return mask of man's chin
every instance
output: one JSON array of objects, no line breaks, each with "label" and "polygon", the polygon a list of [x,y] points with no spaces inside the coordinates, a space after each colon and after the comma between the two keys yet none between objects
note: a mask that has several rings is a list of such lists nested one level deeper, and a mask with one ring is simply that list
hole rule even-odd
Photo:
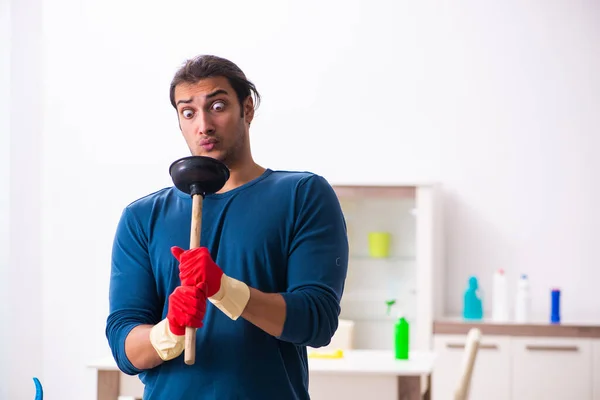
[{"label": "man's chin", "polygon": [[209,151],[195,151],[191,153],[195,156],[197,156],[210,157],[227,165],[227,155],[225,152],[217,150],[213,150]]},{"label": "man's chin", "polygon": [[192,151],[192,155],[197,156],[208,157],[220,160],[221,158],[221,152],[217,150],[206,151],[201,149],[194,149],[196,150]]}]

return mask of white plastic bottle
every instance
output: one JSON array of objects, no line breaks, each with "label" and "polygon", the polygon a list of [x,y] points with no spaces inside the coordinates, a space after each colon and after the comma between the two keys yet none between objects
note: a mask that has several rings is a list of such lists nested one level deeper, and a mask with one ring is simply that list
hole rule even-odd
[{"label": "white plastic bottle", "polygon": [[500,269],[495,272],[493,277],[492,300],[492,320],[495,322],[507,322],[509,318],[508,307],[508,292],[506,276],[503,269]]},{"label": "white plastic bottle", "polygon": [[523,274],[519,279],[517,283],[517,287],[515,303],[515,322],[522,323],[530,322],[531,316],[531,300],[530,285],[529,280],[527,275]]}]

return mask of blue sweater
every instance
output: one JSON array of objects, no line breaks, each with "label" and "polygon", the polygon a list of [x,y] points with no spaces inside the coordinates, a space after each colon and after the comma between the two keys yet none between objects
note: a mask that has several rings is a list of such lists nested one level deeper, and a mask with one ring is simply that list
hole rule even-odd
[{"label": "blue sweater", "polygon": [[213,258],[226,274],[264,292],[282,293],[287,305],[286,319],[281,337],[273,337],[242,318],[233,321],[208,302],[203,327],[197,330],[197,349],[195,365],[185,366],[182,355],[150,370],[138,370],[127,358],[124,347],[125,339],[131,329],[140,324],[156,324],[167,316],[169,294],[180,284],[177,262],[170,252],[171,245],[189,249],[191,209],[191,197],[172,186],[137,200],[126,207],[118,224],[113,246],[109,300],[110,306],[106,329],[107,338],[118,367],[125,373],[139,376],[145,387],[144,400],[210,399],[229,400],[308,400],[308,374],[306,346],[318,347],[327,345],[337,328],[341,297],[347,272],[348,246],[345,221],[336,195],[326,180],[317,175],[304,172],[274,171],[267,169],[262,176],[229,192],[205,196],[200,245],[209,248]]}]

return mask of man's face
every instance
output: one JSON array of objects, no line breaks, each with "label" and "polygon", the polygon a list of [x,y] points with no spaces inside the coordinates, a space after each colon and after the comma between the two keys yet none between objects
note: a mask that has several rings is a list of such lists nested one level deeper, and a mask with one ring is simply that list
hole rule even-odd
[{"label": "man's face", "polygon": [[236,94],[226,78],[222,77],[205,78],[195,84],[183,83],[176,86],[174,94],[180,127],[192,155],[211,157],[220,160],[229,166],[245,156],[244,152],[249,151],[248,138],[248,125],[251,121],[253,116],[253,105],[250,96],[244,103],[245,112],[241,113],[241,108]]}]

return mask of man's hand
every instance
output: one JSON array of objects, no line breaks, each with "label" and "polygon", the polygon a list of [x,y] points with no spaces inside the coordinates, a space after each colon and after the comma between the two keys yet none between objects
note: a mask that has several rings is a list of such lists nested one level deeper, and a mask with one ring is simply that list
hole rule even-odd
[{"label": "man's hand", "polygon": [[169,324],[169,328],[172,333],[179,336],[185,335],[185,327],[199,328],[203,326],[203,319],[206,309],[206,296],[202,289],[203,285],[197,286],[178,286],[169,297],[169,304],[167,318]]},{"label": "man's hand", "polygon": [[167,317],[152,328],[150,332],[150,341],[162,360],[166,361],[174,358],[178,356],[183,352],[185,343],[185,331],[186,327],[199,328],[203,326],[203,319],[206,309],[206,297],[203,283],[196,286],[178,286],[169,297],[169,303]]},{"label": "man's hand", "polygon": [[171,248],[172,254],[180,263],[179,269],[180,271],[179,277],[183,286],[197,286],[203,283],[206,287],[206,296],[210,298],[214,296],[219,290],[221,286],[221,280],[223,272],[219,266],[215,264],[207,248],[201,247],[186,251],[176,246]]},{"label": "man's hand", "polygon": [[180,262],[180,278],[183,285],[204,285],[206,295],[211,303],[212,303],[230,318],[236,320],[243,312],[248,302],[250,295],[250,289],[245,283],[225,275],[223,271],[212,259],[211,255],[206,247],[200,247],[185,251],[178,247],[171,247],[172,255]]}]

